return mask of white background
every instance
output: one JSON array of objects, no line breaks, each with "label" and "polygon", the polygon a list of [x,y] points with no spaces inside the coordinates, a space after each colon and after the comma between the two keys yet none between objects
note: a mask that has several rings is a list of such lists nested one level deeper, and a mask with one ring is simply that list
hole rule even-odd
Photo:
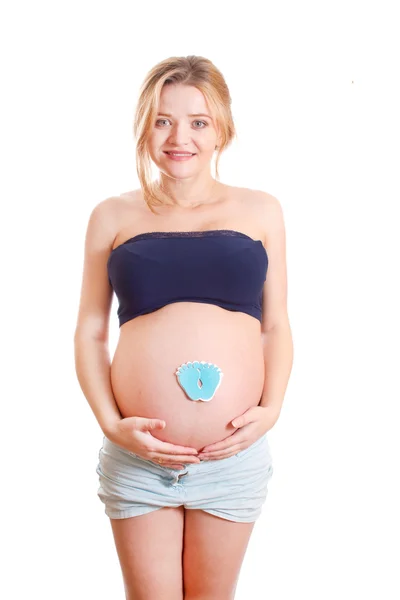
[{"label": "white background", "polygon": [[[399,20],[395,16],[395,2],[314,1],[229,2],[6,2],[1,10],[1,146],[2,344],[1,495],[2,597],[6,599],[39,598],[43,600],[124,599],[123,584],[108,517],[97,495],[98,477],[95,470],[103,435],[80,389],[74,370],[73,342],[80,292],[84,237],[90,211],[101,200],[137,187],[132,120],[139,86],[150,67],[169,56],[201,55],[211,59],[227,79],[239,138],[221,159],[221,182],[268,191],[281,201],[286,223],[290,319],[296,356],[281,416],[268,435],[275,467],[264,511],[253,532],[241,573],[235,600],[399,599],[399,465],[399,200],[400,131]],[[118,322],[113,303],[111,352],[117,342]]]}]

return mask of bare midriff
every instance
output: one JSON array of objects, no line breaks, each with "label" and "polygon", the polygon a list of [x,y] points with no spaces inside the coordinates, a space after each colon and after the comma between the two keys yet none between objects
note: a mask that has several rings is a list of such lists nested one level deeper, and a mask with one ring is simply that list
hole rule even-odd
[{"label": "bare midriff", "polygon": [[[119,338],[111,366],[111,381],[116,402],[123,417],[139,416],[164,420],[167,424],[163,430],[152,430],[152,435],[163,441],[199,449],[228,437],[236,430],[230,422],[251,407],[259,405],[264,383],[264,360],[262,348],[260,321],[245,313],[230,311],[211,304],[188,302],[177,302],[145,315],[134,318],[121,326]],[[216,364],[223,373],[221,382],[211,401],[191,400],[179,384],[176,374],[177,367],[189,361],[204,361]]]}]

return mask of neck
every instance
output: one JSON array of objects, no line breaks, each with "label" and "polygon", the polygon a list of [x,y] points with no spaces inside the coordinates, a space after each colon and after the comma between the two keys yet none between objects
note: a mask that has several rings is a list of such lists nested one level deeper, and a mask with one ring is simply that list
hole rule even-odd
[{"label": "neck", "polygon": [[192,209],[202,205],[211,204],[214,202],[219,191],[219,183],[213,178],[194,186],[192,182],[188,181],[181,181],[162,178],[156,182],[161,188],[171,198],[172,208]]}]

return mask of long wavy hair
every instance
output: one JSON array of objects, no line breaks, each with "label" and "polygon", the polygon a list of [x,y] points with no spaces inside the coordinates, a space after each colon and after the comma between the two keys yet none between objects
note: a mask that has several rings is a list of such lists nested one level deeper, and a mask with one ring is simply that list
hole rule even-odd
[{"label": "long wavy hair", "polygon": [[172,204],[172,199],[156,182],[152,180],[151,159],[148,149],[148,139],[152,132],[154,120],[158,111],[162,86],[180,83],[198,88],[204,95],[216,124],[217,130],[220,136],[220,145],[216,147],[217,151],[215,169],[215,177],[219,181],[218,165],[221,154],[232,142],[236,135],[231,109],[231,99],[228,87],[222,74],[209,59],[199,56],[188,56],[186,57],[171,57],[158,63],[148,72],[141,86],[134,116],[133,131],[136,142],[136,167],[144,198],[150,209],[154,214],[153,206],[163,204]]}]

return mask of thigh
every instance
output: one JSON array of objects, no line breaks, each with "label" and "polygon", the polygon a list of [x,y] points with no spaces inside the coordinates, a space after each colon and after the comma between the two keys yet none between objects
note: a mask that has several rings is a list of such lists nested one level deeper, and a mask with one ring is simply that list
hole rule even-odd
[{"label": "thigh", "polygon": [[161,508],[143,515],[122,519],[110,519],[112,529],[123,576],[127,600],[152,600],[159,598],[166,600],[178,600],[183,598],[182,557],[184,518],[184,510],[181,506]]},{"label": "thigh", "polygon": [[233,600],[241,566],[255,522],[237,522],[225,519],[197,509],[185,510],[185,521],[183,559],[183,573],[185,600],[200,598],[218,598],[218,600]]}]

